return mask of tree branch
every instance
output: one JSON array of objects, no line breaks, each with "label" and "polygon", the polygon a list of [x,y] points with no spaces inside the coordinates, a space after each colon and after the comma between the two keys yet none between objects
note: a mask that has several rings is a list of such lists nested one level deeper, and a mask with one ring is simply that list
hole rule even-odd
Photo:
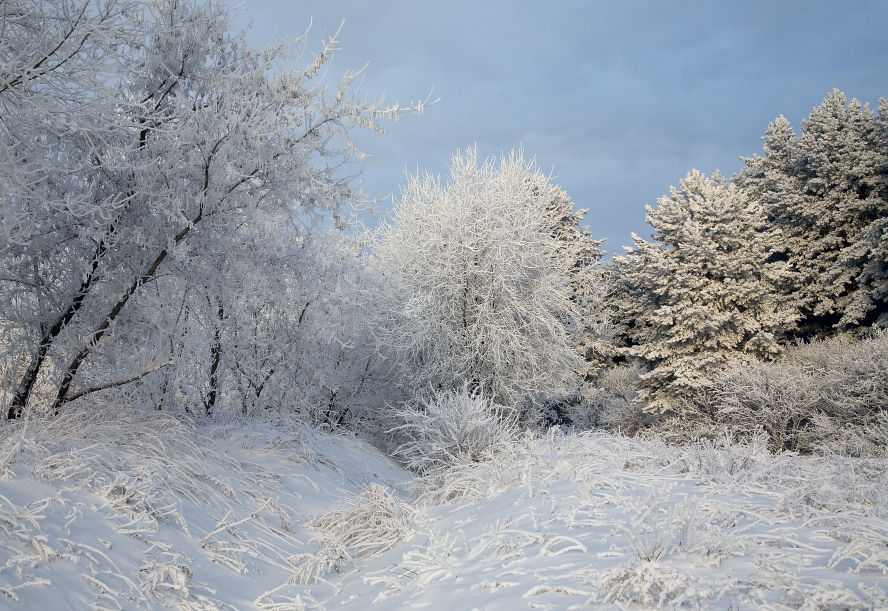
[{"label": "tree branch", "polygon": [[134,376],[128,378],[91,387],[75,393],[72,393],[65,398],[65,403],[70,402],[88,394],[128,384],[138,380],[173,363],[171,360],[154,366]]}]

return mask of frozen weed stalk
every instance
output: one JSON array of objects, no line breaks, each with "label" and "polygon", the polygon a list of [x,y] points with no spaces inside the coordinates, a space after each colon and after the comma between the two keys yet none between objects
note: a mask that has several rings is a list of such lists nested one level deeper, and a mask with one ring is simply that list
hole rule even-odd
[{"label": "frozen weed stalk", "polygon": [[687,604],[696,609],[704,608],[703,603],[709,598],[710,592],[699,587],[686,572],[664,563],[656,562],[631,562],[605,571],[601,576],[597,584],[597,589],[603,602],[616,602],[637,603],[649,608],[653,607],[662,608],[668,606],[676,608]]},{"label": "frozen weed stalk", "polygon": [[355,565],[352,555],[367,559],[378,557],[395,546],[399,542],[406,539],[414,532],[418,510],[396,497],[379,484],[369,484],[355,498],[348,500],[349,508],[330,512],[310,522],[308,526],[320,532],[309,542],[318,545],[314,553],[297,555],[292,560],[300,564],[290,580],[295,583],[307,584],[311,581],[320,581],[328,572],[340,572],[345,565]]}]

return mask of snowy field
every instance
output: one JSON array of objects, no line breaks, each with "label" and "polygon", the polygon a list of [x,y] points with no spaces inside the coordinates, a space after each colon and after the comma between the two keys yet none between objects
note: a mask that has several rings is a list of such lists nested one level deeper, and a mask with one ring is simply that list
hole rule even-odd
[{"label": "snowy field", "polygon": [[159,413],[103,408],[95,413],[83,410],[49,421],[16,422],[0,429],[0,608],[19,609],[425,609],[470,610],[619,608],[786,609],[888,609],[888,477],[885,461],[768,454],[762,436],[745,445],[703,441],[680,448],[607,434],[527,436],[496,458],[416,479],[366,444],[347,436],[320,434],[284,417],[246,420],[222,425],[200,425]]}]

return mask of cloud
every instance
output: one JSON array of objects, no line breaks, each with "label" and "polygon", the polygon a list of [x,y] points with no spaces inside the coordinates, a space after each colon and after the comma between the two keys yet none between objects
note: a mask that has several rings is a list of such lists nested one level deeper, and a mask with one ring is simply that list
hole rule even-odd
[{"label": "cloud", "polygon": [[643,209],[695,167],[708,174],[718,168],[729,175],[741,168],[739,157],[760,152],[760,138],[771,119],[783,113],[797,126],[834,86],[849,95],[873,103],[888,93],[888,5],[881,1],[838,3],[823,0],[749,1],[730,4],[685,0],[662,2],[625,0],[618,3],[582,1],[538,2],[452,0],[448,2],[335,0],[308,2],[281,0],[247,0],[247,10],[256,16],[253,40],[266,41],[275,25],[284,33],[299,34],[314,16],[313,41],[324,31],[332,32],[346,19],[333,72],[367,66],[362,92],[373,97],[385,91],[388,100],[404,102],[423,98],[433,86],[441,102],[421,117],[406,117],[381,138],[363,133],[356,139],[374,158],[363,179],[370,194],[396,193],[405,169],[445,173],[452,153],[477,143],[482,154],[497,154],[523,144],[545,169],[551,167],[579,206],[590,208],[589,219],[595,235],[608,238],[611,251],[628,242],[631,231],[647,235]]}]

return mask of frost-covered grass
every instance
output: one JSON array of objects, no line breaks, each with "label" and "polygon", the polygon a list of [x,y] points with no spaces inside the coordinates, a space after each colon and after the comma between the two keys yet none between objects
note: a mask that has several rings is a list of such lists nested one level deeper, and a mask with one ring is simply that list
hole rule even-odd
[{"label": "frost-covered grass", "polygon": [[324,436],[289,418],[241,420],[223,425],[200,425],[162,413],[103,406],[94,410],[77,410],[55,419],[8,424],[0,429],[0,608],[41,609],[87,608],[126,609],[166,607],[192,609],[298,608],[313,598],[306,588],[290,585],[303,569],[303,554],[315,552],[314,533],[305,528],[313,515],[341,507],[343,497],[352,497],[367,485],[401,486],[407,474],[367,445],[343,436]]},{"label": "frost-covered grass", "polygon": [[873,609],[888,608],[888,464],[885,460],[770,454],[763,434],[739,445],[728,436],[673,448],[653,438],[635,439],[607,434],[522,436],[485,461],[465,461],[412,477],[367,445],[350,437],[319,434],[286,417],[201,425],[160,413],[104,408],[68,414],[52,421],[22,422],[0,428],[0,608],[383,609],[649,608]]}]

